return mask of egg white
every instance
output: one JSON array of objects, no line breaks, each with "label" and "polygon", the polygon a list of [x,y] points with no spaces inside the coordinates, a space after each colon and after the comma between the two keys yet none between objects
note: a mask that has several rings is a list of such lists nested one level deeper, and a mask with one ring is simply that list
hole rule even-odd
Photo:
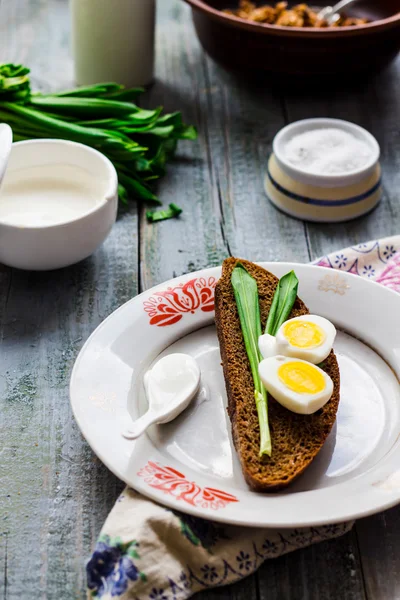
[{"label": "egg white", "polygon": [[[314,364],[318,364],[324,361],[328,356],[333,346],[336,335],[336,330],[333,324],[328,320],[322,317],[315,315],[303,315],[286,321],[279,329],[276,336],[276,350],[275,355],[281,355],[289,357],[299,358]],[[313,323],[321,328],[325,334],[325,338],[320,345],[309,348],[300,348],[291,344],[284,334],[284,328],[288,322],[305,321]]]},{"label": "egg white", "polygon": [[298,358],[292,358],[278,355],[273,357],[267,358],[260,362],[259,367],[259,374],[263,384],[268,392],[283,406],[294,413],[308,415],[314,413],[325,405],[330,399],[333,393],[333,383],[331,378],[321,369],[315,365],[311,366],[320,372],[324,379],[324,389],[320,392],[315,394],[301,393],[296,392],[287,387],[279,377],[278,370],[281,365],[288,362],[301,362],[310,364],[309,361],[304,361]]}]

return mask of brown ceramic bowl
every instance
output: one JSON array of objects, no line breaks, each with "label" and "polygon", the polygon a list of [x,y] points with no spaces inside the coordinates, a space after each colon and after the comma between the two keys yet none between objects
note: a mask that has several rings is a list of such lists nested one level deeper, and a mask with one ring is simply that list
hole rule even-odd
[{"label": "brown ceramic bowl", "polygon": [[[400,49],[400,0],[362,0],[355,3],[353,8],[346,11],[347,16],[367,17],[372,21],[368,24],[350,27],[317,29],[309,28],[294,28],[256,23],[223,13],[220,9],[238,7],[238,0],[186,0],[192,7],[194,25],[201,44],[209,55],[224,66],[237,70],[266,71],[281,75],[295,75],[306,76],[361,73],[370,73],[383,67],[395,57]],[[275,0],[263,0],[257,5],[268,4],[275,4]],[[333,0],[322,4],[335,4]],[[298,4],[300,0],[288,4]]]}]

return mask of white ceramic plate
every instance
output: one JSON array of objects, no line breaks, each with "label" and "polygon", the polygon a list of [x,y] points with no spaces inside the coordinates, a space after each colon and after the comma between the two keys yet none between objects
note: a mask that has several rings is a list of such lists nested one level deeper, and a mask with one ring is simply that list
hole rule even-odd
[{"label": "white ceramic plate", "polygon": [[[226,398],[213,312],[214,287],[222,270],[214,268],[182,276],[141,294],[121,307],[102,323],[85,344],[78,357],[71,378],[71,400],[74,413],[82,432],[97,455],[116,475],[141,493],[169,507],[202,517],[233,524],[270,527],[298,527],[338,522],[363,516],[382,510],[400,502],[400,366],[400,297],[388,289],[353,275],[310,266],[280,263],[262,263],[279,277],[294,268],[300,280],[299,294],[312,312],[330,319],[340,331],[335,344],[341,371],[341,401],[336,424],[320,454],[304,474],[284,492],[264,495],[250,491],[244,481],[231,438],[229,421],[225,410]],[[153,427],[137,441],[127,441],[120,433],[129,416],[137,417],[146,410],[142,381],[145,370],[162,354],[177,351],[189,353],[197,359],[202,371],[202,386],[199,395],[188,409],[173,423]]]}]

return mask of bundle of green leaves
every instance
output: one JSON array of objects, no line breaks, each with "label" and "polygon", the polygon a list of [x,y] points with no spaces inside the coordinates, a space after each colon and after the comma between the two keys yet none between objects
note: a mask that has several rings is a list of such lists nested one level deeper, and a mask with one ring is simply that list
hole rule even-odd
[{"label": "bundle of green leaves", "polygon": [[[13,129],[14,141],[36,138],[61,138],[86,144],[100,151],[112,161],[118,173],[120,201],[127,202],[129,197],[157,204],[162,204],[152,189],[152,182],[165,174],[166,163],[174,154],[179,139],[195,140],[198,135],[195,127],[183,124],[181,113],[163,114],[162,106],[152,110],[142,109],[135,103],[144,90],[140,88],[127,89],[116,83],[106,83],[49,94],[32,93],[28,68],[22,65],[2,64],[0,68],[0,122],[8,123]],[[164,211],[163,219],[177,216],[178,211]],[[163,220],[154,218],[154,211],[152,221]]]}]

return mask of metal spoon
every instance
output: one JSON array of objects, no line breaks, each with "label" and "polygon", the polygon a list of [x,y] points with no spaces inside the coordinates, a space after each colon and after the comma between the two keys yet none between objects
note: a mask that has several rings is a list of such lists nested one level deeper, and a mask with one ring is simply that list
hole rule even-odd
[{"label": "metal spoon", "polygon": [[166,356],[159,360],[144,376],[144,385],[149,407],[147,412],[121,433],[126,438],[132,440],[142,435],[149,426],[155,423],[163,424],[173,420],[187,407],[199,389],[200,379],[200,370],[196,362],[190,355],[175,353]]},{"label": "metal spoon", "polygon": [[0,124],[0,185],[2,180],[5,173],[11,149],[12,143],[12,131],[8,124]]},{"label": "metal spoon", "polygon": [[357,0],[342,0],[333,6],[328,6],[322,9],[317,15],[319,19],[327,21],[328,25],[331,25],[338,21],[340,17],[339,11],[351,3]]}]

